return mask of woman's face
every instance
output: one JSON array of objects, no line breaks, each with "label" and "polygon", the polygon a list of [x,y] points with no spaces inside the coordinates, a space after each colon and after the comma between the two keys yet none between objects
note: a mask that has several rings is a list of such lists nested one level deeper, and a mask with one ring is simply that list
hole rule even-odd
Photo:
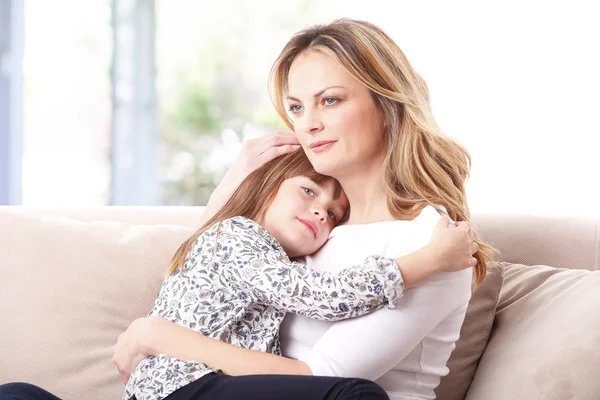
[{"label": "woman's face", "polygon": [[309,255],[317,251],[327,240],[331,231],[344,216],[348,207],[348,201],[343,192],[335,199],[335,188],[332,181],[320,186],[306,176],[297,176],[283,181],[262,219],[259,223],[277,239],[290,257],[295,257]]},{"label": "woman's face", "polygon": [[384,155],[383,136],[384,129],[383,114],[376,106],[369,90],[344,69],[337,61],[319,51],[307,51],[296,57],[291,66],[288,79],[289,92],[286,101],[291,116],[294,122],[294,130],[309,159],[317,172],[338,178],[359,171],[370,169],[380,164]]}]

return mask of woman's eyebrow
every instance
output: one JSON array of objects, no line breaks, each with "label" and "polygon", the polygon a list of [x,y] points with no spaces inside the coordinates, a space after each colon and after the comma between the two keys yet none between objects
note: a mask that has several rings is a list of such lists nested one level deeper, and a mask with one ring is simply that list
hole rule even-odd
[{"label": "woman's eyebrow", "polygon": [[[331,86],[329,86],[320,90],[314,94],[313,98],[314,97],[316,98],[320,96],[326,91],[333,88],[344,88],[343,86],[335,85]],[[298,98],[291,96],[288,95],[286,98],[287,100],[291,100],[299,102],[301,101]]]}]

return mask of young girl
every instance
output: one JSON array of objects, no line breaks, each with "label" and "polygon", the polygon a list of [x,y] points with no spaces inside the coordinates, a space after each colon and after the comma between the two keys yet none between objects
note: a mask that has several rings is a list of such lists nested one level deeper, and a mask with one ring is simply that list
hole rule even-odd
[{"label": "young girl", "polygon": [[[395,260],[374,256],[367,258],[363,264],[346,269],[336,274],[313,272],[304,265],[289,259],[314,253],[326,242],[332,229],[345,221],[349,213],[349,203],[338,182],[315,172],[303,151],[298,151],[274,160],[254,172],[240,185],[227,204],[179,248],[174,257],[156,303],[149,315],[163,318],[209,337],[242,347],[280,355],[279,328],[286,313],[290,312],[317,319],[333,321],[358,316],[380,308],[387,302],[390,308],[396,307],[406,288],[440,270],[452,271],[467,268],[472,248],[459,232],[463,227],[448,229],[446,220],[436,229],[430,245],[412,254]],[[221,371],[201,363],[159,354],[143,360],[129,379],[123,398],[142,400],[164,398],[193,382],[213,376]],[[458,248],[469,257],[459,258],[453,256]]]}]

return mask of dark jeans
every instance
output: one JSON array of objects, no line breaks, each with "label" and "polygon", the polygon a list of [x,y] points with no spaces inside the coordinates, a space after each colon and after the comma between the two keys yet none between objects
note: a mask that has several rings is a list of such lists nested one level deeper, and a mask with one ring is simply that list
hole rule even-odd
[{"label": "dark jeans", "polygon": [[0,400],[60,400],[58,397],[34,385],[26,383],[22,383],[11,383],[0,385]]},{"label": "dark jeans", "polygon": [[[309,376],[281,375],[265,375],[231,376],[220,374],[210,374],[170,394],[165,400],[201,400],[205,399],[252,400],[343,400],[388,400],[388,396],[382,388],[373,382],[364,379]],[[59,398],[36,386],[24,383],[11,383],[4,385],[0,385],[0,400],[60,400]]]},{"label": "dark jeans", "polygon": [[389,400],[386,392],[374,382],[362,379],[313,376],[281,375],[263,375],[231,376],[223,374],[210,374],[170,394],[165,400],[194,400],[215,399],[246,400],[327,400],[339,399],[350,400]]}]

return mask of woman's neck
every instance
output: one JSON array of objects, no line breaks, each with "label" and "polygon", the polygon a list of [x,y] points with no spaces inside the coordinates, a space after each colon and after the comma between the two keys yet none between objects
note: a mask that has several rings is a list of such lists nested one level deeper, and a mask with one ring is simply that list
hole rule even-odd
[{"label": "woman's neck", "polygon": [[348,198],[351,209],[350,217],[345,224],[364,224],[385,221],[390,221],[395,219],[390,212],[387,205],[387,191],[385,186],[383,169],[380,163],[379,168],[373,169],[364,169],[361,171],[355,171],[350,175],[338,178],[338,179]]}]

